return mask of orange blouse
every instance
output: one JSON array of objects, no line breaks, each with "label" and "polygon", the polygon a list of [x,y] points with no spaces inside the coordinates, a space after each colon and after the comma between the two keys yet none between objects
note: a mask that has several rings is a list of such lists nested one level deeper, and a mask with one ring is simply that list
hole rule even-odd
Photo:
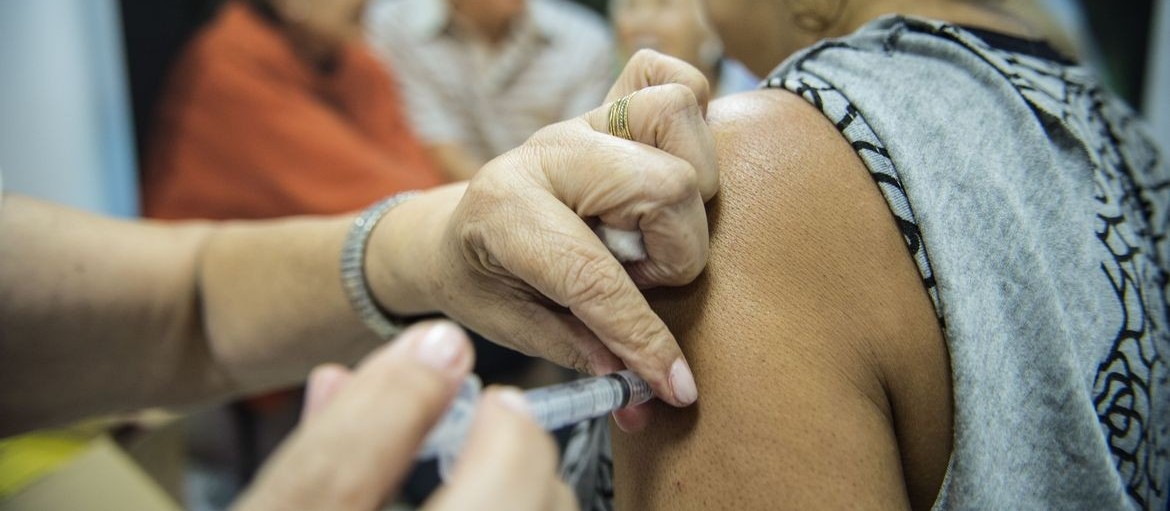
[{"label": "orange blouse", "polygon": [[300,214],[330,214],[359,209],[380,198],[404,190],[428,188],[443,183],[442,174],[430,160],[407,122],[395,81],[362,44],[345,47],[332,74],[323,75],[301,60],[279,30],[245,4],[228,2],[217,18],[190,43],[173,69],[167,89],[161,101],[145,159],[143,182],[144,213],[153,218],[262,218]]}]

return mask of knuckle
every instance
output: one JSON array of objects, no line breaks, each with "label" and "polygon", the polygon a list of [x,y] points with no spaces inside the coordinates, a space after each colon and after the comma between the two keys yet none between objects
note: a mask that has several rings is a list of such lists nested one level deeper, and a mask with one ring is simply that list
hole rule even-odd
[{"label": "knuckle", "polygon": [[664,285],[680,286],[688,284],[694,280],[701,274],[709,256],[709,247],[708,238],[705,231],[695,233],[685,230],[683,231],[685,238],[676,252],[677,257],[668,262],[665,268]]},{"label": "knuckle", "polygon": [[684,286],[694,281],[702,272],[705,266],[708,253],[708,248],[704,245],[699,247],[697,251],[689,253],[686,260],[674,268],[675,279],[668,285],[677,286]]},{"label": "knuckle", "polygon": [[683,259],[665,264],[654,280],[657,284],[675,287],[684,286],[694,281],[702,271],[702,263],[698,262],[698,258],[689,254],[685,254]]},{"label": "knuckle", "polygon": [[[482,221],[487,218],[508,200],[508,186],[504,183],[497,176],[488,174],[478,174],[469,186],[459,204],[460,222],[456,223],[460,230],[461,239],[467,239],[478,231],[475,230],[482,225]],[[491,172],[490,166],[485,166],[480,172]]]},{"label": "knuckle", "polygon": [[624,273],[619,265],[609,260],[606,256],[598,254],[581,254],[578,250],[567,272],[566,282],[570,285],[565,297],[568,305],[572,309],[586,304],[607,303],[621,296],[625,290]]},{"label": "knuckle", "polygon": [[680,158],[668,158],[660,165],[648,167],[646,171],[648,175],[645,181],[645,191],[662,203],[671,205],[681,203],[697,195],[699,191],[699,179],[697,170],[688,162]]},{"label": "knuckle", "polygon": [[706,171],[702,173],[700,185],[700,194],[702,199],[706,202],[715,196],[718,192],[720,188],[720,176],[714,161],[711,161],[706,164]]},{"label": "knuckle", "polygon": [[623,340],[624,345],[630,356],[640,360],[645,360],[652,357],[660,348],[660,340],[665,332],[665,326],[651,313],[647,315],[641,315],[634,320],[633,324],[629,330],[633,335]]},{"label": "knuckle", "polygon": [[586,374],[590,373],[590,367],[591,354],[583,353],[576,349],[566,348],[560,352],[561,360],[563,360],[564,365],[579,373]]},{"label": "knuckle", "polygon": [[565,355],[566,365],[573,370],[582,374],[591,374],[591,366],[589,362],[590,357],[574,351]]},{"label": "knuckle", "polygon": [[565,123],[569,121],[555,124],[544,127],[538,130],[527,139],[521,147],[524,148],[538,148],[556,144],[562,140],[566,127]]},{"label": "knuckle", "polygon": [[659,88],[670,100],[677,102],[682,106],[697,105],[697,99],[692,88],[681,83],[673,82],[660,85]]},{"label": "knuckle", "polygon": [[700,112],[698,100],[693,89],[685,84],[674,82],[676,83],[668,83],[655,87],[663,98],[661,105],[663,110],[663,114],[669,117],[673,117],[681,115],[692,115],[699,119]]},{"label": "knuckle", "polygon": [[629,61],[629,66],[634,67],[645,67],[651,64],[662,60],[662,54],[649,49],[644,48],[636,51]]},{"label": "knuckle", "polygon": [[584,374],[595,374],[595,368],[602,367],[609,357],[610,353],[608,349],[601,345],[585,352],[574,350],[568,356],[570,363],[570,367],[579,373]]},{"label": "knuckle", "polygon": [[[458,261],[462,267],[470,268],[479,274],[495,277],[508,274],[504,268],[515,252],[515,236],[518,232],[512,227],[515,218],[524,216],[517,211],[524,206],[515,198],[515,187],[505,186],[482,187],[473,195],[469,193],[460,205],[461,210],[456,221],[452,222],[450,227],[458,253],[461,257]],[[512,196],[508,196],[508,190],[512,190]]]}]

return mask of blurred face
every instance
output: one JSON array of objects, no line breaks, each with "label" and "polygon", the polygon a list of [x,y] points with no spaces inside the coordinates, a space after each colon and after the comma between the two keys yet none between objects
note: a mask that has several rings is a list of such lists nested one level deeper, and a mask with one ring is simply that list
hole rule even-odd
[{"label": "blurred face", "polygon": [[526,6],[526,0],[451,0],[451,5],[462,18],[475,26],[482,32],[489,34],[497,33],[503,30],[514,20],[525,12]]},{"label": "blurred face", "polygon": [[822,36],[800,27],[797,20],[802,16],[833,9],[830,5],[836,3],[828,0],[705,0],[711,20],[723,41],[727,55],[743,63],[759,76],[766,76],[775,66],[798,50],[816,42]]},{"label": "blurred face", "polygon": [[718,38],[705,21],[700,0],[614,0],[611,4],[611,11],[620,47],[627,56],[641,49],[651,49],[680,58],[706,71],[715,64],[715,60],[720,56]]},{"label": "blurred face", "polygon": [[294,25],[302,37],[309,43],[322,48],[334,49],[351,40],[358,38],[362,32],[362,20],[367,0],[274,0],[269,3],[282,18]]}]

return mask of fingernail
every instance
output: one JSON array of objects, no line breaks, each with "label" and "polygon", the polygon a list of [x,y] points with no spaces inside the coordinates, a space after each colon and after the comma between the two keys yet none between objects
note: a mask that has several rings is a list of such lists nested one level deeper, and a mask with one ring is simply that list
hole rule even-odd
[{"label": "fingernail", "polygon": [[677,402],[683,406],[687,406],[693,403],[697,400],[697,387],[692,373],[687,364],[683,358],[679,358],[673,364],[670,373],[670,384]]},{"label": "fingernail", "polygon": [[325,393],[326,381],[328,378],[326,366],[318,366],[311,371],[306,387],[306,392],[302,408],[301,421],[305,420],[313,413],[320,408],[323,403]]},{"label": "fingernail", "polygon": [[302,408],[302,421],[319,411],[326,403],[327,399],[334,391],[341,379],[345,377],[344,369],[330,364],[324,364],[316,367],[312,370],[308,379],[305,398]]},{"label": "fingernail", "polygon": [[441,321],[428,326],[416,342],[413,351],[413,355],[417,360],[434,369],[449,373],[456,369],[457,361],[463,349],[464,344],[458,327],[449,322]]},{"label": "fingernail", "polygon": [[646,428],[650,413],[650,403],[643,403],[632,407],[626,408],[615,411],[612,415],[619,429],[626,433],[636,433]]},{"label": "fingernail", "polygon": [[624,415],[615,412],[611,414],[611,415],[615,423],[622,432],[629,433],[634,433],[633,428],[629,425],[625,423]]},{"label": "fingernail", "polygon": [[500,388],[493,393],[498,403],[515,412],[523,415],[531,417],[531,411],[527,400],[521,392],[513,388]]}]

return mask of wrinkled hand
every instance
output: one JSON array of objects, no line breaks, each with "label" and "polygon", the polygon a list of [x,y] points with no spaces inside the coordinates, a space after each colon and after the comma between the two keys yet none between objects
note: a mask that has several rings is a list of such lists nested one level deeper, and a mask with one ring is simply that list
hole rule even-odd
[{"label": "wrinkled hand", "polygon": [[[674,337],[649,306],[639,288],[690,283],[704,269],[708,253],[708,233],[704,204],[718,189],[713,137],[703,118],[709,88],[701,73],[679,60],[645,50],[634,57],[610,95],[611,99],[642,89],[630,102],[631,141],[608,135],[608,105],[577,118],[542,129],[520,147],[488,163],[465,188],[454,186],[405,203],[388,216],[399,227],[389,227],[375,237],[410,239],[412,248],[387,251],[386,258],[395,261],[427,259],[422,268],[398,269],[396,278],[371,279],[376,297],[391,310],[406,314],[426,307],[393,298],[394,290],[379,289],[380,282],[411,281],[430,305],[498,343],[587,373],[602,374],[628,367],[649,381],[660,399],[677,406],[687,406],[698,398],[692,374]],[[611,254],[589,227],[599,221],[615,228],[642,232],[648,259],[622,265]],[[411,238],[419,231],[435,231],[431,239]],[[646,417],[624,426],[639,427]]]},{"label": "wrinkled hand", "polygon": [[[695,103],[701,112],[702,124],[691,124],[694,118],[688,118],[686,122],[676,119],[677,125],[663,129],[654,125],[655,118],[635,120],[635,113],[631,113],[631,132],[638,143],[650,145],[685,160],[694,167],[699,192],[704,202],[711,199],[719,190],[719,175],[715,163],[715,145],[713,136],[705,122],[708,104],[711,98],[709,85],[704,75],[700,71],[681,60],[649,50],[640,50],[632,56],[606,97],[606,106],[587,115],[600,116],[590,119],[590,123],[603,133],[608,129],[607,114],[609,104],[629,94],[651,87],[663,85],[680,86],[693,94]],[[643,114],[655,115],[653,111],[642,110]],[[597,121],[606,123],[598,127]],[[670,122],[658,118],[658,122]]]},{"label": "wrinkled hand", "polygon": [[[353,374],[339,366],[320,366],[310,378],[303,422],[264,469],[237,507],[246,510],[290,509],[353,510],[375,510],[392,495],[412,466],[414,456],[428,432],[446,409],[471,367],[473,356],[467,337],[453,324],[442,322],[414,326],[389,345],[370,355]],[[512,389],[489,389],[479,406],[469,439],[449,482],[430,499],[424,509],[502,509],[515,510],[576,509],[574,496],[555,474],[557,454],[554,442],[527,414],[522,394]]]}]

